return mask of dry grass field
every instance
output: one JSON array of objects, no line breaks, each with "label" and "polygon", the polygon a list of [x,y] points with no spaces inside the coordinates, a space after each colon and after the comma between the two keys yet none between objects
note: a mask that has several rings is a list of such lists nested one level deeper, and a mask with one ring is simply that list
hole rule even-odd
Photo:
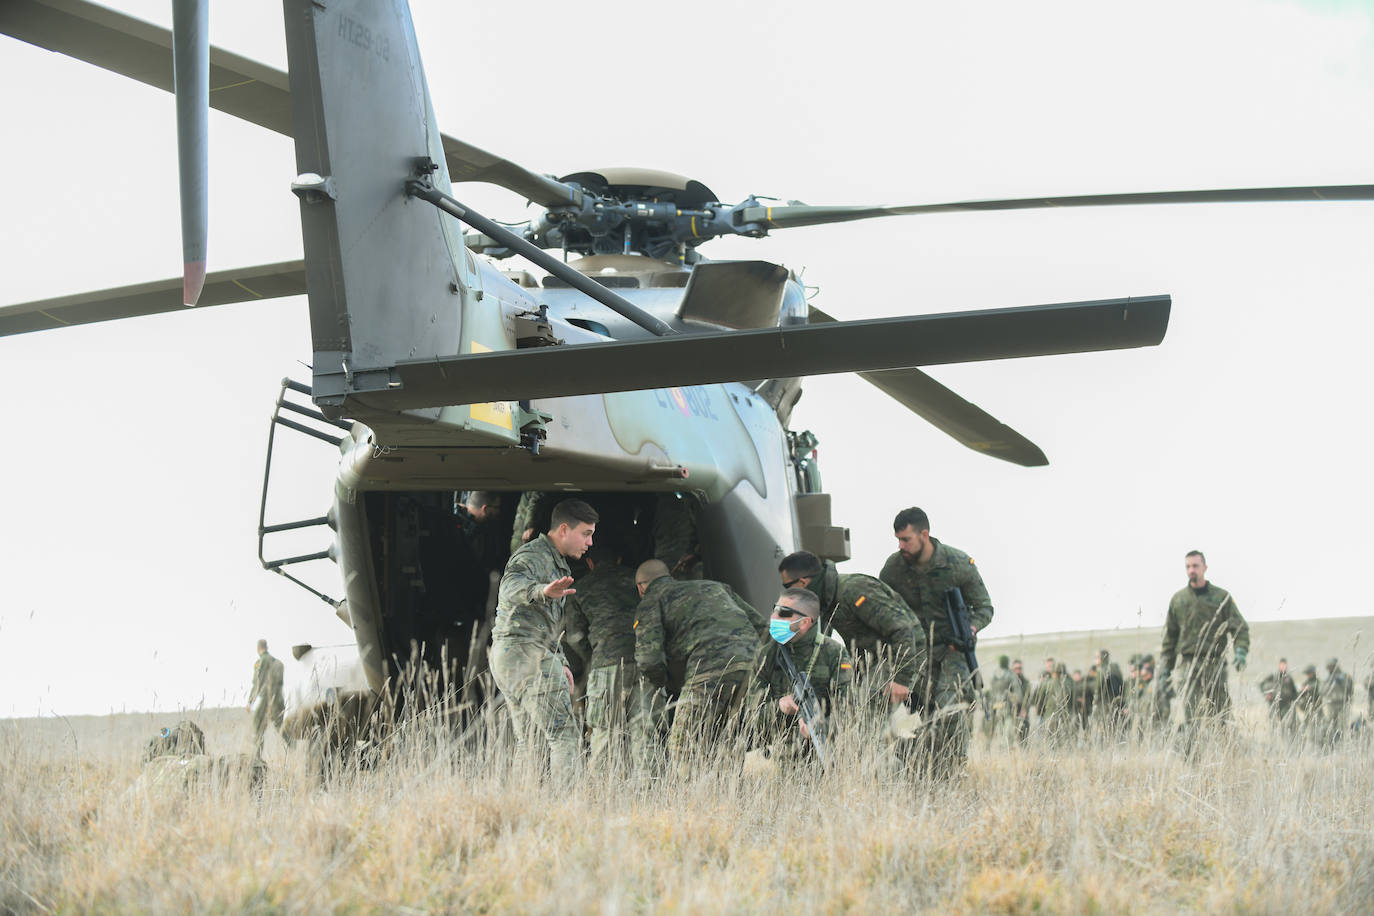
[{"label": "dry grass field", "polygon": [[[1034,732],[1026,746],[985,745],[976,730],[965,776],[932,784],[893,766],[873,718],[857,707],[836,716],[835,764],[827,774],[798,763],[743,770],[735,756],[708,754],[688,771],[643,784],[595,774],[567,789],[538,779],[514,765],[509,744],[493,739],[460,750],[422,721],[388,744],[386,758],[372,769],[347,769],[322,787],[303,747],[289,751],[272,735],[265,755],[270,769],[260,797],[233,786],[136,788],[143,742],[177,715],[132,715],[0,722],[0,910],[26,912],[131,911],[640,912],[1124,912],[1369,912],[1374,909],[1374,756],[1366,742],[1351,741],[1333,751],[1288,744],[1271,736],[1258,706],[1242,706],[1238,723],[1185,757],[1170,737],[1092,736],[1054,747]],[[191,715],[205,730],[211,755],[249,749],[248,715],[241,710],[202,710]]]}]

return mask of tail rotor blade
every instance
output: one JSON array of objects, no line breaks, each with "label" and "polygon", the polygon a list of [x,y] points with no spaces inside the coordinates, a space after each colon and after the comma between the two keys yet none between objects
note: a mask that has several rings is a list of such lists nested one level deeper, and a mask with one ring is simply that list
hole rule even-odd
[{"label": "tail rotor blade", "polygon": [[208,0],[173,0],[173,61],[175,80],[183,255],[183,303],[190,307],[197,303],[205,282],[208,229],[208,145],[209,73]]}]

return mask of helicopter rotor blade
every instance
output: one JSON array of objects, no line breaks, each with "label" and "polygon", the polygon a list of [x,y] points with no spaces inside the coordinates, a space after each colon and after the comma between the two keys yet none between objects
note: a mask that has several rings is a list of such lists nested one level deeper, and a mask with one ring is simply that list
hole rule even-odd
[{"label": "helicopter rotor blade", "polygon": [[[183,300],[184,278],[172,278],[152,282],[0,307],[0,337],[75,325],[185,310]],[[206,276],[197,311],[216,306],[307,294],[305,268],[302,260],[210,272]]]},{"label": "helicopter rotor blade", "polygon": [[1127,193],[972,201],[898,206],[816,206],[794,205],[769,207],[761,205],[741,208],[735,218],[739,224],[758,224],[766,230],[810,226],[889,216],[965,211],[981,211],[1160,204],[1374,200],[1374,185],[1338,185]]},{"label": "helicopter rotor blade", "polygon": [[1168,296],[1145,297],[714,333],[668,335],[654,339],[545,347],[402,362],[392,367],[386,387],[345,393],[370,408],[394,410],[495,401],[522,400],[674,386],[720,383],[742,379],[826,374],[1158,345],[1167,327],[1171,301]]},{"label": "helicopter rotor blade", "polygon": [[[174,91],[173,31],[84,0],[3,0],[0,4],[0,33],[74,58],[167,91]],[[288,74],[213,46],[209,50],[210,106],[288,137],[292,135]],[[570,185],[530,171],[510,161],[445,134],[441,137],[452,182],[484,182],[501,186],[544,207],[579,205],[581,193]]]},{"label": "helicopter rotor blade", "polygon": [[[1046,466],[1049,462],[1043,451],[1023,435],[957,394],[917,368],[859,371],[858,375],[943,432],[967,447],[983,454],[1025,467]],[[813,306],[810,310],[809,320],[814,323],[835,322],[834,318]]]},{"label": "helicopter rotor blade", "polygon": [[183,302],[187,307],[196,305],[205,282],[208,232],[208,137],[209,81],[208,0],[173,0],[173,42],[174,88],[176,103],[183,261]]}]

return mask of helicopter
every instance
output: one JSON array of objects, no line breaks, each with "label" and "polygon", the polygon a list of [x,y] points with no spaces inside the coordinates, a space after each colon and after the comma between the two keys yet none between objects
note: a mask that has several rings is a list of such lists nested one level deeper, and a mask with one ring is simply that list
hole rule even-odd
[{"label": "helicopter", "polygon": [[[699,502],[705,569],[759,603],[777,587],[766,558],[806,545],[837,559],[846,555],[843,530],[828,518],[809,453],[786,435],[802,375],[854,370],[974,448],[1030,465],[1044,463],[1035,446],[911,367],[951,361],[1153,344],[1161,339],[1169,310],[1164,297],[868,323],[836,322],[809,306],[799,277],[769,262],[708,262],[696,249],[713,235],[761,236],[783,228],[927,210],[1182,201],[1184,194],[977,202],[905,208],[812,208],[751,198],[725,205],[699,181],[653,170],[601,169],[548,178],[438,133],[412,86],[423,78],[404,6],[328,5],[329,26],[290,35],[291,74],[268,74],[210,52],[227,92],[216,89],[216,107],[232,110],[233,86],[287,90],[307,255],[303,261],[208,275],[205,304],[227,304],[245,287],[254,297],[310,293],[314,353],[310,419],[345,434],[332,523],[339,539],[334,555],[348,583],[345,611],[375,691],[409,638],[397,608],[418,601],[364,575],[401,579],[401,560],[380,560],[407,510],[393,494],[425,494],[424,512],[442,513],[446,493],[471,489],[641,494],[686,493]],[[8,334],[58,324],[180,309],[184,280],[7,308]],[[448,194],[457,178],[493,180],[547,207],[517,234],[485,219]],[[14,4],[5,11],[4,30],[17,35],[25,10],[83,14],[118,34],[117,17],[66,2]],[[1196,200],[1301,199],[1337,194],[1331,187],[1194,193]],[[301,55],[316,62],[357,58],[368,79],[324,89],[329,65],[301,65]],[[555,279],[544,282],[472,255],[502,256],[515,250],[533,260]],[[363,187],[385,206],[349,216],[350,189]],[[536,260],[549,248],[583,256],[579,271]],[[302,122],[327,125],[328,145],[304,150]],[[104,31],[101,52],[118,55],[117,35]],[[408,166],[382,182],[379,161]],[[312,8],[306,3],[286,19],[296,29]],[[407,303],[400,314],[381,307],[381,300]],[[701,433],[707,422],[726,428],[720,435]]]}]

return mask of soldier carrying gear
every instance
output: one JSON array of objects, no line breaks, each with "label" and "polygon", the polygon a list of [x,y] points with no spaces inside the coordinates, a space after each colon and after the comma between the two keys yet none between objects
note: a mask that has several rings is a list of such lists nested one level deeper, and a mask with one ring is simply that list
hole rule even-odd
[{"label": "soldier carrying gear", "polygon": [[[282,730],[284,711],[284,666],[282,662],[269,654],[266,639],[260,639],[257,643],[258,658],[254,665],[252,687],[246,708],[253,712],[253,725],[256,756],[261,758],[266,728],[269,720],[290,748],[292,741]],[[256,710],[252,709],[254,701],[261,700]]]},{"label": "soldier carrying gear", "polygon": [[[938,716],[929,736],[927,751],[933,772],[943,776],[964,765],[967,757],[969,714],[974,698],[973,680],[964,653],[953,648],[957,636],[952,632],[945,606],[945,593],[952,588],[959,588],[968,611],[971,633],[975,636],[991,622],[994,613],[990,597],[971,556],[932,537],[927,513],[913,506],[898,513],[892,526],[900,548],[887,559],[879,578],[901,596],[916,615],[927,641],[929,673],[923,685],[918,685],[915,701],[927,714],[945,710],[948,714]],[[953,714],[960,705],[964,707],[962,714]]]},{"label": "soldier carrying gear", "polygon": [[[795,756],[813,756],[818,748],[826,747],[829,737],[825,724],[829,717],[834,701],[846,693],[852,681],[852,662],[845,646],[821,633],[818,623],[822,608],[818,597],[810,590],[790,587],[782,592],[775,605],[769,622],[771,639],[765,653],[757,684],[767,695],[759,711],[759,730],[770,742],[781,729],[782,744]],[[820,733],[808,733],[802,710],[796,699],[796,683],[780,659],[783,652],[789,653],[797,672],[805,677],[819,705]]]},{"label": "soldier carrying gear", "polygon": [[1259,687],[1269,708],[1270,717],[1277,729],[1290,735],[1295,731],[1296,721],[1293,707],[1298,695],[1298,690],[1288,670],[1286,658],[1280,658],[1277,671],[1269,673],[1261,681]]},{"label": "soldier carrying gear", "polygon": [[635,610],[639,600],[632,571],[622,566],[616,549],[598,544],[588,549],[583,558],[590,570],[576,581],[576,592],[567,599],[568,612],[565,644],[586,672],[586,699],[585,716],[590,735],[592,765],[596,768],[627,761],[627,750],[636,770],[643,769],[651,747],[646,705],[649,699],[635,663]]},{"label": "soldier carrying gear", "polygon": [[655,688],[669,688],[670,671],[684,674],[669,736],[668,751],[676,767],[683,764],[692,739],[732,731],[752,684],[756,665],[769,622],[725,584],[708,580],[673,580],[665,562],[654,558],[639,565],[634,579],[641,599],[637,608],[635,658],[641,675]]},{"label": "soldier carrying gear", "polygon": [[1311,740],[1319,740],[1322,732],[1321,719],[1321,690],[1315,665],[1309,665],[1304,668],[1305,681],[1300,685],[1295,705],[1297,711],[1301,716],[1301,728],[1306,737]]},{"label": "soldier carrying gear", "polygon": [[906,603],[890,586],[871,576],[860,574],[840,574],[832,561],[824,561],[809,551],[798,551],[784,558],[778,566],[783,588],[803,588],[817,595],[821,609],[820,628],[824,633],[837,632],[851,650],[860,665],[871,664],[884,656],[893,667],[892,679],[884,690],[892,702],[905,702],[923,675],[926,650],[918,619]]}]

